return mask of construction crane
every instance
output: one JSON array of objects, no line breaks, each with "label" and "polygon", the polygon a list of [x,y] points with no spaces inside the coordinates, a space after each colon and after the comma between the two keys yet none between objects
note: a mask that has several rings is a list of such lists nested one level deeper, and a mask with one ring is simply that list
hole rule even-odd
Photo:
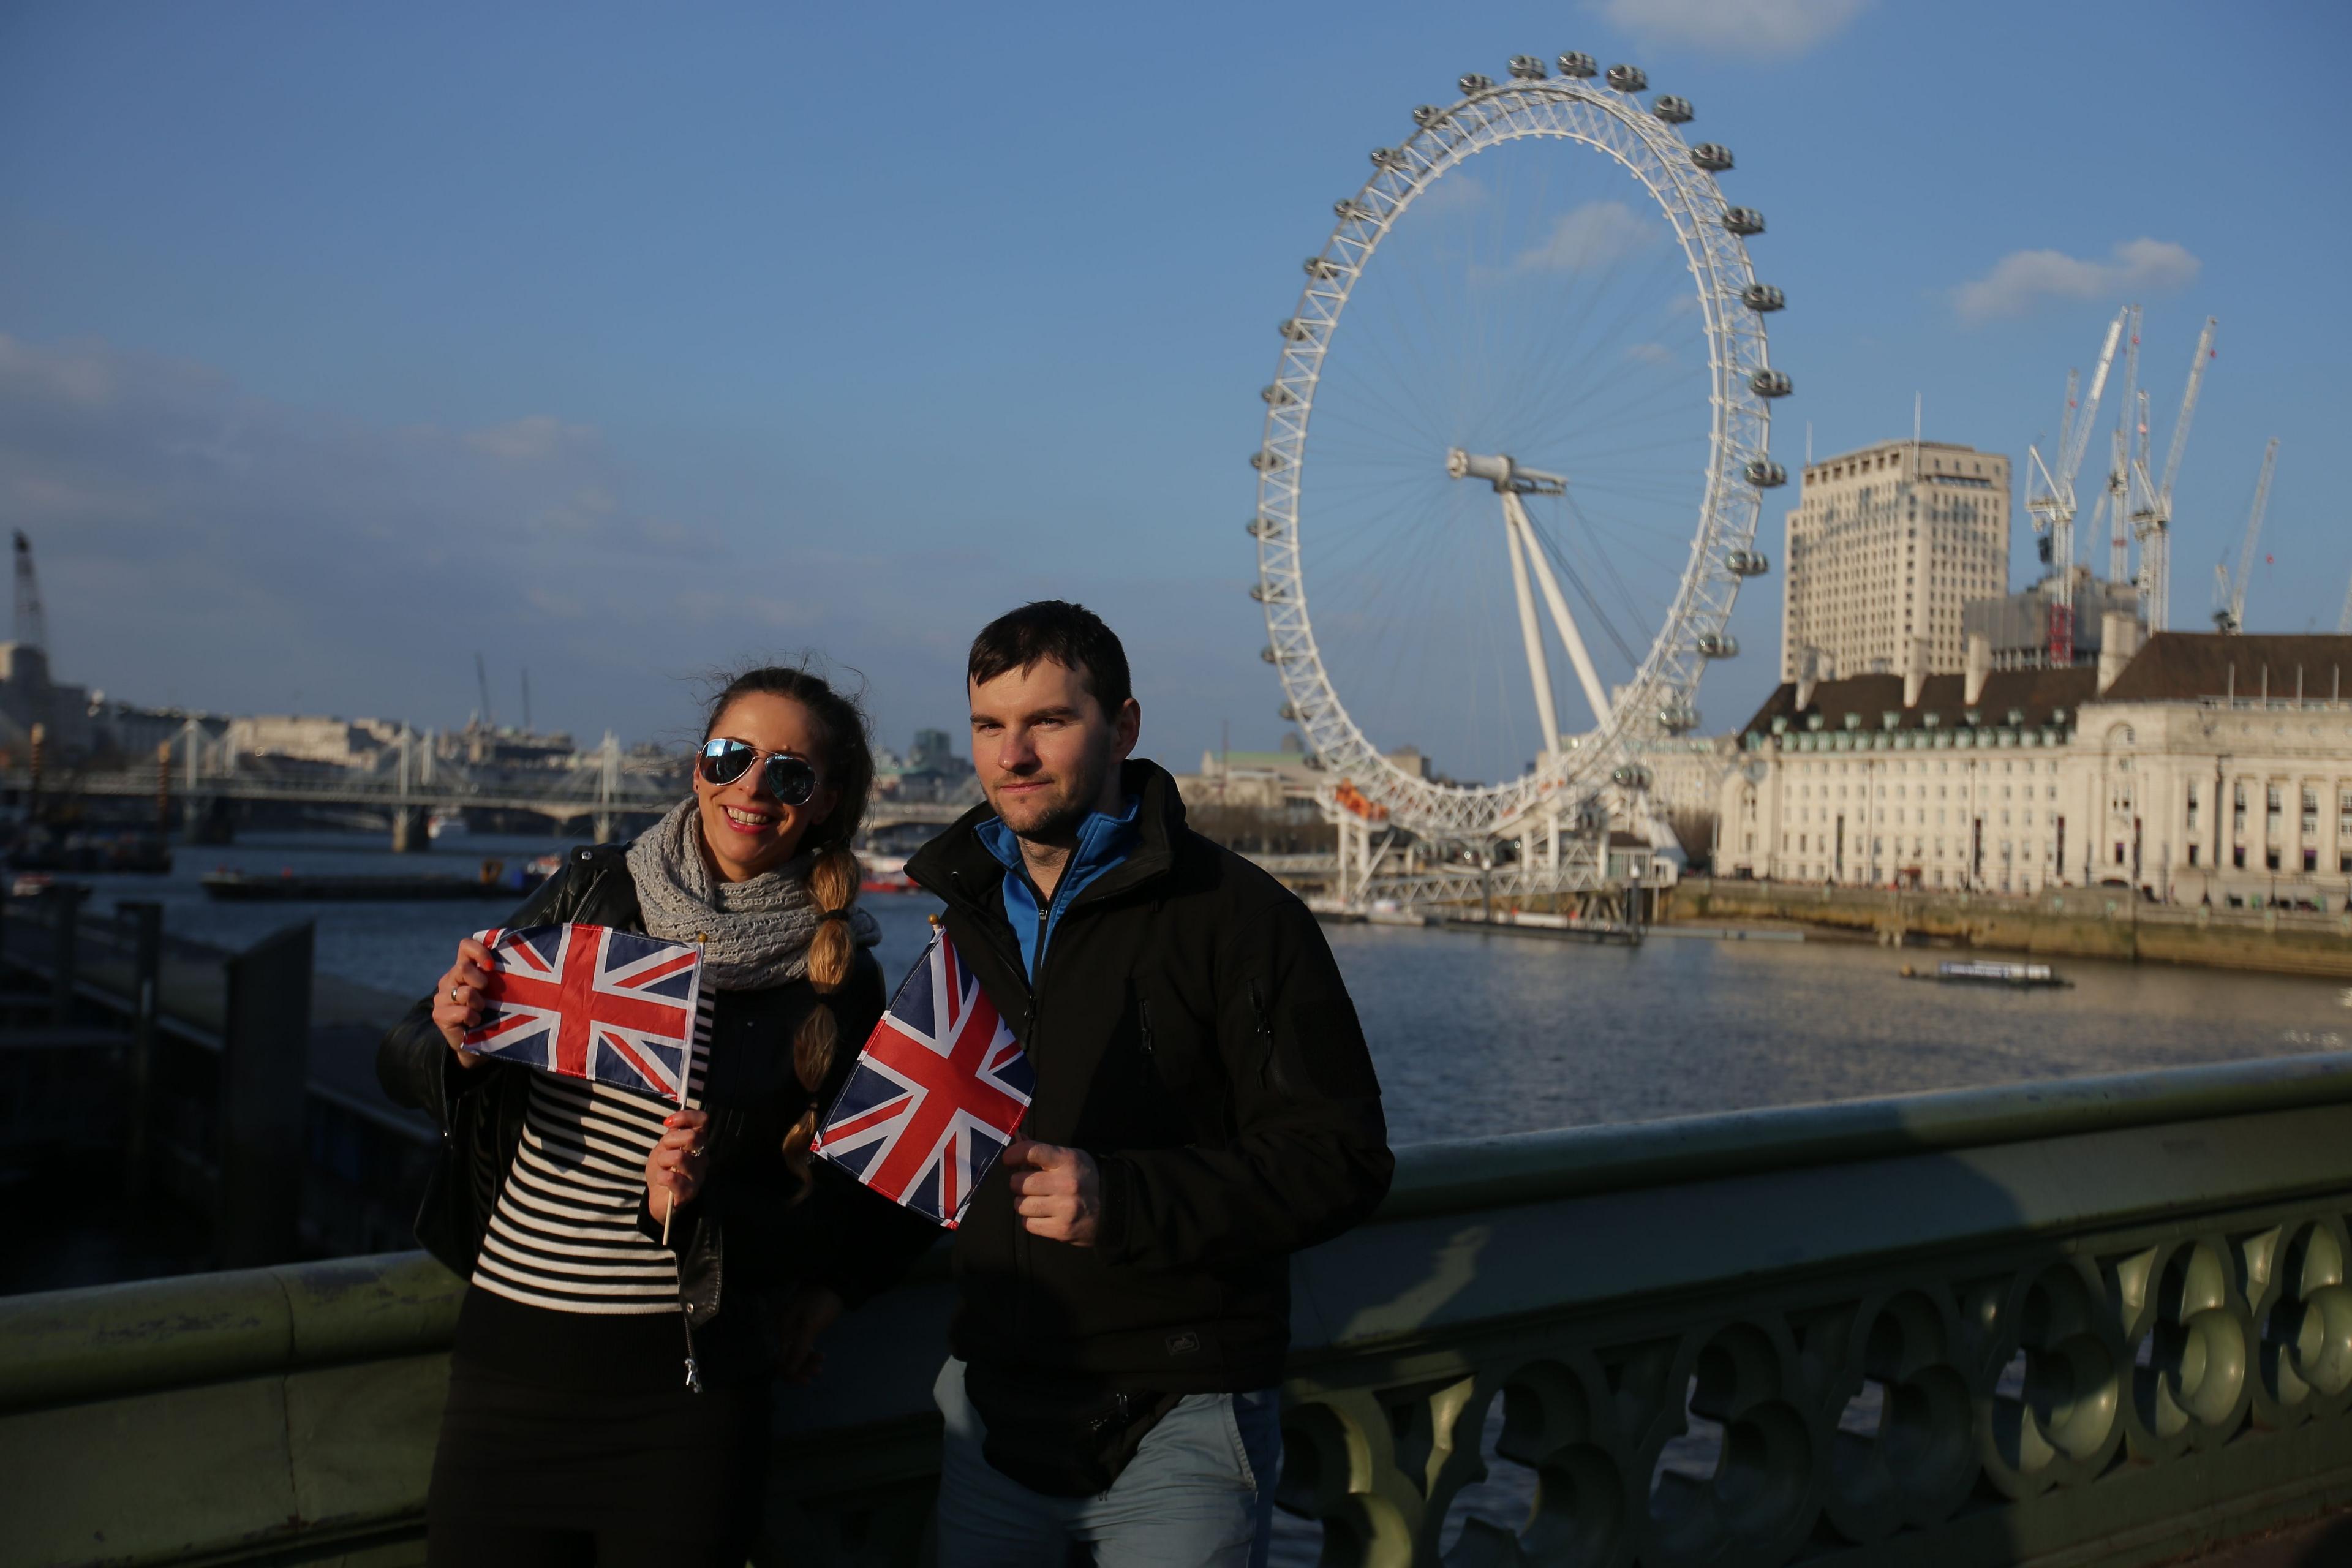
[{"label": "construction crane", "polygon": [[2127,516],[2133,482],[2132,465],[2135,453],[2134,426],[2137,418],[2138,440],[2145,442],[2144,398],[2137,385],[2142,310],[2137,304],[2125,306],[2125,353],[2124,378],[2106,484],[2095,507],[2091,531],[2095,538],[2103,517],[2111,535],[2109,584],[2121,584],[2129,574]]},{"label": "construction crane", "polygon": [[2127,312],[2120,311],[2108,328],[2084,405],[2077,407],[2078,374],[2069,372],[2066,411],[2062,423],[2054,468],[2043,459],[2037,447],[2029,447],[2027,508],[2040,542],[2042,558],[2052,567],[2053,588],[2050,603],[2048,648],[2052,664],[2063,668],[2073,664],[2074,607],[2073,600],[2074,523],[2076,512],[2074,480],[2085,454],[2091,430]]},{"label": "construction crane", "polygon": [[46,621],[29,537],[20,530],[14,532],[15,572],[14,638],[19,644],[47,652]]},{"label": "construction crane", "polygon": [[2205,370],[2216,354],[2217,318],[2208,316],[2199,338],[2160,480],[2150,483],[2145,459],[2145,439],[2137,474],[2142,504],[2132,512],[2131,522],[2140,548],[2139,596],[2143,616],[2150,633],[2168,629],[2169,595],[2169,533],[2173,492],[2200,395]]},{"label": "construction crane", "polygon": [[2268,443],[2243,540],[2234,580],[2221,563],[2216,563],[2216,608],[2213,617],[2217,629],[2225,635],[2242,632],[2245,595],[2266,507],[2279,442],[2274,437]]},{"label": "construction crane", "polygon": [[494,729],[489,690],[483,655],[478,650],[475,655],[480,707],[480,721],[483,731],[488,731]]}]

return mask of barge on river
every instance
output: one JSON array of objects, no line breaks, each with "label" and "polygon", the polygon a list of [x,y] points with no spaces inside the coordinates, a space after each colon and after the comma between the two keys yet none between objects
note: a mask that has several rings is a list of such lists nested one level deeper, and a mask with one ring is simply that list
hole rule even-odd
[{"label": "barge on river", "polygon": [[2023,987],[2066,987],[2073,983],[2056,975],[2049,964],[1982,960],[1977,961],[1949,961],[1939,963],[1933,974],[1916,974],[1907,965],[1904,972],[1906,976],[1937,980],[1943,983],[1987,984]]},{"label": "barge on river", "polygon": [[535,889],[560,863],[553,856],[509,868],[499,860],[485,860],[478,877],[424,874],[298,874],[289,869],[274,876],[221,869],[204,875],[201,883],[210,899],[229,901],[344,902],[351,901],[415,901],[516,898]]}]

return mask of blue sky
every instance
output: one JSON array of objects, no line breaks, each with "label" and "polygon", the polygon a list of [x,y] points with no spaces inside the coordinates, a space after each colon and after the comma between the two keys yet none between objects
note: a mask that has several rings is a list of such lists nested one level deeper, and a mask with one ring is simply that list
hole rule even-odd
[{"label": "blue sky", "polygon": [[[1767,211],[1758,269],[1790,292],[1771,354],[1797,381],[1773,434],[1787,461],[1906,433],[1919,392],[1928,436],[2024,456],[2118,302],[2140,297],[2160,453],[2199,321],[2218,314],[2221,335],[2176,506],[2174,624],[2202,624],[2212,562],[2234,547],[2265,437],[2284,444],[2248,618],[2254,629],[2332,629],[2352,571],[2352,520],[2325,475],[2347,414],[2345,94],[2352,11],[2322,4],[1899,5],[1891,0],[1606,0],[1594,5],[1199,5],[1148,15],[1122,7],[322,5],[16,4],[0,16],[0,500],[37,541],[59,673],[142,701],[464,721],[482,649],[503,711],[527,663],[541,721],[646,739],[683,729],[694,675],[745,656],[814,646],[867,675],[883,740],[960,719],[961,647],[996,610],[1051,592],[1096,605],[1129,638],[1151,752],[1187,763],[1230,722],[1234,745],[1271,745],[1280,731],[1243,529],[1277,321],[1370,149],[1408,133],[1407,110],[1522,50],[1635,60],[1738,153],[1735,196]],[[1744,597],[1734,624],[1749,653],[1701,694],[1711,728],[1745,717],[1776,664],[1779,577]],[[2032,560],[2021,510],[2014,574]]]}]

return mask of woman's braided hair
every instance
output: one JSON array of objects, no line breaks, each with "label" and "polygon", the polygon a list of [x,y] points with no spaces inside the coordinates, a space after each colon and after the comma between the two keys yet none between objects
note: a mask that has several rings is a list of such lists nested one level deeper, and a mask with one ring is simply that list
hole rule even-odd
[{"label": "woman's braided hair", "polygon": [[[826,818],[810,828],[802,847],[814,853],[805,881],[812,900],[823,915],[807,952],[807,977],[820,998],[796,1030],[793,1045],[793,1075],[812,1098],[819,1092],[835,1068],[840,1047],[839,1026],[827,998],[847,981],[856,957],[855,937],[847,915],[861,890],[862,870],[853,849],[873,786],[874,767],[866,717],[858,700],[805,668],[764,665],[743,671],[728,679],[708,710],[703,739],[709,740],[728,709],[740,698],[756,694],[782,697],[801,704],[814,721],[822,754],[815,758],[822,787],[835,792],[835,803]],[[810,1179],[808,1153],[820,1110],[814,1100],[783,1138],[782,1152],[806,1194]]]}]

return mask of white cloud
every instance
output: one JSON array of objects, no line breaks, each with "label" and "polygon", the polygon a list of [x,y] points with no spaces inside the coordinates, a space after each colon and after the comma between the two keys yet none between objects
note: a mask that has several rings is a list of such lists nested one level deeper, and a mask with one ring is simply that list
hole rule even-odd
[{"label": "white cloud", "polygon": [[1641,218],[1629,205],[1613,199],[1588,203],[1559,216],[1547,237],[1514,257],[1507,269],[1511,273],[1598,270],[1606,268],[1658,242],[1664,237],[1658,226]]},{"label": "white cloud", "polygon": [[593,441],[594,433],[586,427],[566,425],[551,416],[530,416],[501,425],[467,433],[463,438],[473,448],[511,461],[532,461],[547,458],[567,445],[580,445]]},{"label": "white cloud", "polygon": [[1593,6],[1607,21],[1645,45],[1688,47],[1712,54],[1781,58],[1803,53],[1843,29],[1868,6],[1872,0],[1601,0]]},{"label": "white cloud", "polygon": [[1414,200],[1413,210],[1425,215],[1479,211],[1489,205],[1491,195],[1486,186],[1475,175],[1465,173],[1457,166],[1425,188]]},{"label": "white cloud", "polygon": [[2200,261],[2179,244],[2146,237],[2117,244],[2109,261],[2074,258],[2054,250],[2020,250],[2002,258],[1983,278],[1962,284],[1951,293],[1954,308],[1963,321],[1976,321],[2022,315],[2044,300],[2099,300],[2131,293],[2156,293],[2176,290],[2193,281],[2202,268]]},{"label": "white cloud", "polygon": [[1645,363],[1661,364],[1671,363],[1675,357],[1673,351],[1664,344],[1654,342],[1643,342],[1630,346],[1625,352],[1628,358]]}]

